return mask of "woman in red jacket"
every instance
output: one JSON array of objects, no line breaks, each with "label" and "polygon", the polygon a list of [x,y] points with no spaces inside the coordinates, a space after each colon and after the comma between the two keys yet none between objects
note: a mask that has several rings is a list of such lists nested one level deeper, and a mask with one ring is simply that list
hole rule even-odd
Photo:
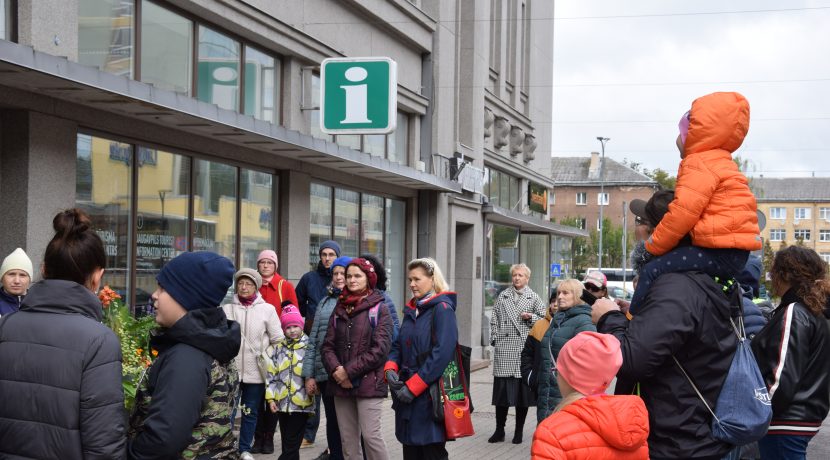
[{"label": "woman in red jacket", "polygon": [[555,412],[541,423],[534,434],[531,454],[533,459],[577,460],[582,459],[645,460],[649,458],[647,440],[649,431],[648,416],[644,403],[638,396],[613,396],[604,393],[622,364],[622,355],[619,341],[611,335],[587,331],[578,334],[563,346],[557,359],[556,376],[563,398]]}]

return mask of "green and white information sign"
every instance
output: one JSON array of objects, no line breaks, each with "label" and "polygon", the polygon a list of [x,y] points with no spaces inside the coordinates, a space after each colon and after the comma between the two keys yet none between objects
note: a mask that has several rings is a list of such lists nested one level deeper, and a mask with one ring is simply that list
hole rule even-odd
[{"label": "green and white information sign", "polygon": [[339,58],[325,59],[321,65],[321,130],[328,134],[388,134],[395,130],[397,118],[397,64],[389,58],[377,57],[375,58]]}]

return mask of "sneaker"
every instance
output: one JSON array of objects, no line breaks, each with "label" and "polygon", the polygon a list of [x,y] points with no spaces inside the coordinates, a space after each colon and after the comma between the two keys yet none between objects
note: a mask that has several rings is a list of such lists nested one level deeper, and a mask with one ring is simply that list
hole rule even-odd
[{"label": "sneaker", "polygon": [[324,451],[313,460],[327,460],[330,458],[330,454],[328,450],[328,449]]},{"label": "sneaker", "polygon": [[241,459],[239,460],[255,460],[254,456],[249,452],[245,451],[247,452],[242,452],[239,458]]},{"label": "sneaker", "polygon": [[303,440],[300,447],[301,449],[313,447],[315,442],[309,441],[307,439],[303,439]]}]

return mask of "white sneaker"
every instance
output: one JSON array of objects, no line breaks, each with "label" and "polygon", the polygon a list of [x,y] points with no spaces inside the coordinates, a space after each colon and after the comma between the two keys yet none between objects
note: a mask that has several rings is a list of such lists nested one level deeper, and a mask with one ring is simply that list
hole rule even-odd
[{"label": "white sneaker", "polygon": [[249,452],[242,452],[240,456],[240,460],[255,460],[254,456]]}]

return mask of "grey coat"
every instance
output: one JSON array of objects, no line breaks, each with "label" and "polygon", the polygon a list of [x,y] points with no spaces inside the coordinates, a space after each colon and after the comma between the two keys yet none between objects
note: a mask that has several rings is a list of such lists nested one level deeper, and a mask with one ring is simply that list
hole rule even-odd
[{"label": "grey coat", "polygon": [[119,342],[115,334],[101,323],[102,309],[100,300],[85,287],[71,281],[46,280],[37,283],[30,288],[19,312],[3,317],[0,323],[0,393],[3,401],[0,405],[0,458],[119,459],[125,458],[126,418],[121,381],[121,355]]},{"label": "grey coat", "polygon": [[[530,329],[536,321],[545,317],[547,306],[538,295],[526,286],[520,294],[511,286],[499,294],[494,306],[490,322],[490,331],[491,343],[495,348],[493,360],[493,376],[498,377],[512,377],[521,378],[521,354]],[[522,312],[528,312],[533,315],[528,321],[521,318]]]}]

